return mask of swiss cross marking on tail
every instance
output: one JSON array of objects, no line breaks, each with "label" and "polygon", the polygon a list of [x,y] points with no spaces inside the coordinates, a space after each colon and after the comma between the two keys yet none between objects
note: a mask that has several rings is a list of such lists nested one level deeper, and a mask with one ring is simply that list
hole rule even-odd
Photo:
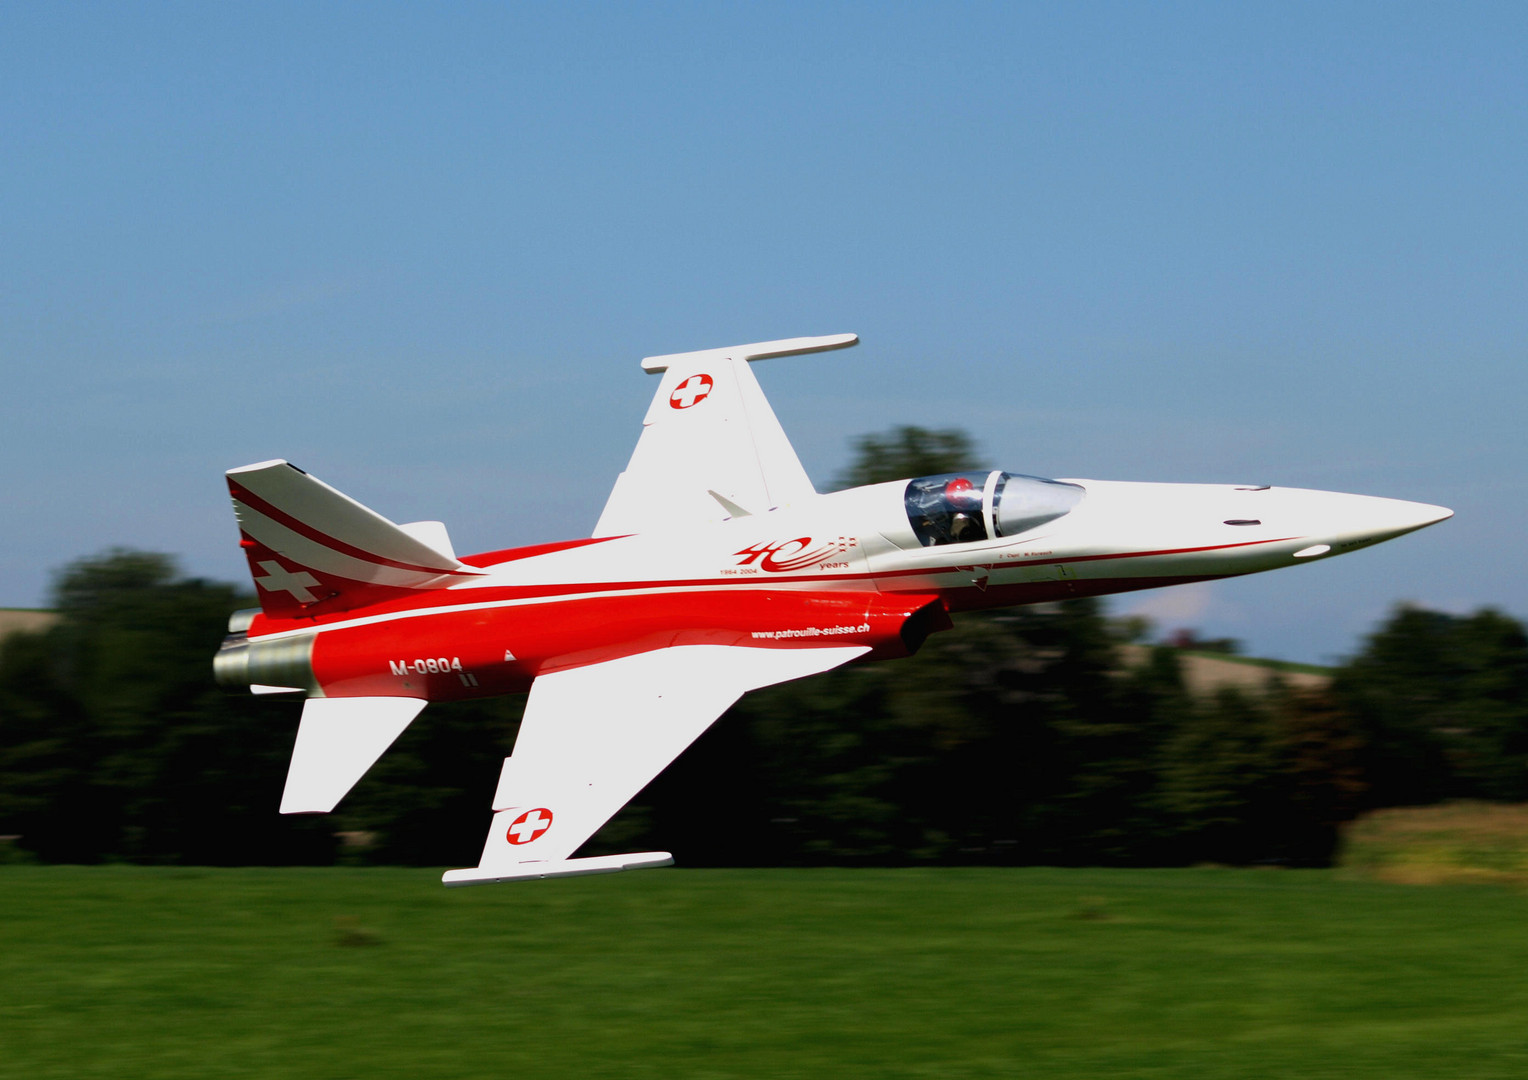
[{"label": "swiss cross marking on tail", "polygon": [[552,826],[553,814],[548,808],[537,808],[521,814],[508,827],[506,838],[510,844],[519,845],[531,842],[543,834]]},{"label": "swiss cross marking on tail", "polygon": [[286,570],[275,560],[259,562],[260,568],[266,571],[267,576],[254,578],[255,583],[269,592],[288,592],[300,603],[312,603],[317,598],[309,589],[319,584],[318,579],[305,571],[293,573]]},{"label": "swiss cross marking on tail", "polygon": [[684,409],[689,408],[703,400],[710,394],[713,386],[713,379],[708,374],[697,374],[689,377],[674,390],[669,400],[670,406],[676,409]]}]

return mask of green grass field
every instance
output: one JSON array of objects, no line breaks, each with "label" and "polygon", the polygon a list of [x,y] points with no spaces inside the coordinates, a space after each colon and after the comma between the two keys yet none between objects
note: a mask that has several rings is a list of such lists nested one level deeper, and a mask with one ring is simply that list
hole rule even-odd
[{"label": "green grass field", "polygon": [[1494,885],[1403,886],[1347,880],[1326,872],[1256,871],[951,870],[649,871],[613,876],[446,891],[434,872],[390,869],[206,869],[0,867],[0,1076],[51,1077],[1154,1077],[1501,1077],[1528,1077],[1528,897]]}]

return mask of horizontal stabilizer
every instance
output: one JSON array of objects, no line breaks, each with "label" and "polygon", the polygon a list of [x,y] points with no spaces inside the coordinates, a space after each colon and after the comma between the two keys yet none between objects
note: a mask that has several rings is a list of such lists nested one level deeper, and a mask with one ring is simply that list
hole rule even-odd
[{"label": "horizontal stabilizer", "polygon": [[309,698],[305,703],[280,809],[282,814],[330,812],[388,748],[427,704],[423,699],[396,697],[358,697],[350,698]]},{"label": "horizontal stabilizer", "polygon": [[442,879],[445,885],[457,887],[506,881],[540,879],[613,873],[628,870],[673,865],[673,856],[666,852],[645,852],[600,857],[521,863],[509,868],[490,870],[479,868],[452,870],[444,873]]},{"label": "horizontal stabilizer", "polygon": [[438,522],[417,522],[400,526],[284,460],[275,460],[230,470],[226,475],[246,554],[265,615],[277,618],[317,615],[407,595],[410,590],[441,588],[483,573],[457,561],[444,526]]}]

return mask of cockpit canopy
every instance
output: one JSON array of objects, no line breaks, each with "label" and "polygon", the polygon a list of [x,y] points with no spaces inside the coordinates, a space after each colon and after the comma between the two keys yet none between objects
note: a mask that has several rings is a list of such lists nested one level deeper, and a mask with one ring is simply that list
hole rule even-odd
[{"label": "cockpit canopy", "polygon": [[906,510],[915,535],[923,546],[965,543],[996,537],[1013,537],[1067,514],[1084,497],[1085,491],[1078,485],[1019,474],[993,471],[989,473],[950,473],[909,480],[905,495]]}]

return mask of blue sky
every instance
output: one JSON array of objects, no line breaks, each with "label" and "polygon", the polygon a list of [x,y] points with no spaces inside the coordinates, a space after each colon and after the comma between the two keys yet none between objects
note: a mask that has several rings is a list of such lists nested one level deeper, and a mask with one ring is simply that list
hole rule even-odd
[{"label": "blue sky", "polygon": [[860,349],[762,364],[759,375],[812,476],[827,481],[846,463],[852,436],[902,423],[966,427],[994,465],[1041,475],[1300,485],[1444,503],[1456,519],[1386,546],[1297,570],[1120,600],[1115,607],[1244,639],[1253,651],[1307,661],[1338,657],[1400,599],[1460,612],[1488,604],[1528,616],[1524,404],[1528,377],[1528,7],[1520,5],[413,5],[10,5],[0,12],[0,606],[42,604],[54,568],[115,543],[178,553],[190,572],[243,580],[222,470],[285,456],[396,520],[445,519],[460,551],[586,535],[633,443],[654,382],[636,363],[644,355],[803,334],[859,332]]}]

